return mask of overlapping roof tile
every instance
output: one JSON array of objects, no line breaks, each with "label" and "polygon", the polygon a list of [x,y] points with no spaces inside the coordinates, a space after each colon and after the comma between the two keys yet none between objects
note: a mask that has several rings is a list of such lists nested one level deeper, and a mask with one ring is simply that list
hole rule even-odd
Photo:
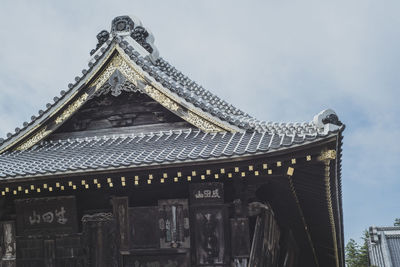
[{"label": "overlapping roof tile", "polygon": [[68,95],[75,91],[82,80],[86,78],[109,50],[115,46],[119,46],[128,55],[131,60],[150,76],[160,83],[166,88],[187,102],[219,119],[244,130],[253,130],[261,132],[281,131],[298,132],[303,127],[310,128],[315,126],[312,122],[300,124],[301,123],[276,123],[259,120],[253,117],[228,103],[187,77],[164,59],[158,56],[158,52],[152,43],[150,45],[154,49],[153,53],[157,52],[157,58],[145,57],[136,49],[131,45],[133,36],[114,33],[109,35],[109,39],[98,46],[88,65],[90,69],[83,69],[81,76],[76,76],[73,83],[68,84],[68,89],[61,91],[59,96],[55,96],[52,103],[47,103],[44,110],[39,110],[38,115],[32,115],[30,122],[25,121],[21,127],[17,127],[13,133],[8,133],[6,139],[0,138],[0,146],[10,140],[22,134],[36,123],[47,116]]},{"label": "overlapping roof tile", "polygon": [[[258,153],[265,153],[269,151],[306,143],[324,137],[341,130],[345,127],[334,123],[332,127],[326,127],[331,121],[323,121],[327,116],[336,115],[333,111],[325,113],[312,122],[302,123],[276,123],[260,121],[233,106],[191,80],[165,60],[158,56],[158,51],[154,45],[154,38],[145,31],[140,22],[135,21],[135,25],[128,23],[130,27],[141,27],[139,32],[134,35],[112,32],[108,35],[103,32],[98,36],[99,42],[92,54],[88,69],[82,70],[82,75],[75,78],[74,83],[70,83],[66,91],[61,91],[59,96],[54,97],[53,103],[47,103],[45,110],[40,110],[38,116],[32,116],[31,122],[24,122],[22,128],[16,128],[14,133],[9,133],[6,140],[0,138],[0,148],[7,143],[12,143],[39,124],[84,84],[85,79],[92,75],[96,67],[113,47],[117,46],[123,50],[130,59],[146,73],[152,77],[164,87],[181,99],[222,121],[235,126],[243,131],[236,133],[225,132],[216,134],[207,134],[197,130],[182,130],[178,132],[162,132],[136,135],[94,137],[82,139],[76,138],[53,141],[44,141],[30,149],[23,151],[6,151],[0,155],[0,178],[40,175],[71,171],[91,170],[171,162],[229,157]],[[145,56],[135,42],[151,53]]]},{"label": "overlapping roof tile", "polygon": [[400,267],[400,229],[399,225],[394,227],[370,227],[369,232],[368,244],[369,252],[369,258],[372,266],[376,266],[389,267],[389,266],[396,267]]},{"label": "overlapping roof tile", "polygon": [[[293,136],[283,134],[262,132],[222,133],[205,133],[198,130],[187,129],[173,131],[152,133],[140,135],[128,135],[79,138],[51,141],[44,141],[25,151],[10,151],[3,153],[0,157],[0,178],[40,175],[48,175],[53,173],[82,171],[123,167],[131,167],[164,163],[170,163],[186,161],[199,161],[247,155],[258,153],[266,153],[295,144]],[[315,132],[312,139],[303,138],[302,143],[313,141],[326,137],[330,133],[321,133]]]}]

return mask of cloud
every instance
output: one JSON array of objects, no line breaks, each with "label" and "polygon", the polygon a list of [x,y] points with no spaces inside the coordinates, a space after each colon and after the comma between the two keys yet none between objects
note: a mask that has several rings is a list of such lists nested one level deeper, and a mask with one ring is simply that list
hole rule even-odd
[{"label": "cloud", "polygon": [[[400,1],[337,1],[329,3],[317,1],[254,1],[250,3],[242,1],[112,1],[101,0],[80,2],[36,1],[3,1],[0,13],[0,34],[3,43],[0,52],[0,136],[18,127],[62,90],[86,67],[89,52],[96,44],[96,34],[103,29],[109,29],[112,18],[118,15],[135,13],[153,33],[161,55],[186,74],[216,94],[258,118],[273,121],[310,121],[315,114],[328,107],[334,108],[347,126],[345,133],[343,179],[345,194],[344,209],[347,228],[345,237],[357,237],[364,227],[367,220],[373,224],[373,218],[364,213],[357,212],[368,206],[378,208],[393,200],[394,193],[383,194],[381,199],[368,200],[368,195],[374,192],[386,192],[384,188],[400,188],[396,169],[398,165],[400,152],[397,144],[400,127],[398,121],[399,108],[400,60],[400,17],[397,12],[400,8]],[[383,210],[374,215],[387,220],[379,222],[389,224],[390,210]],[[363,191],[353,190],[362,186]]]}]

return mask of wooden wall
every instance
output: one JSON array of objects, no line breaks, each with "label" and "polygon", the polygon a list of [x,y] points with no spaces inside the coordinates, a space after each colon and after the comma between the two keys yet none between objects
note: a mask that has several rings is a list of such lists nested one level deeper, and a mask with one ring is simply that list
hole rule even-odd
[{"label": "wooden wall", "polygon": [[[285,229],[280,228],[272,207],[265,203],[253,202],[258,199],[252,194],[254,190],[245,185],[203,182],[171,187],[172,192],[142,192],[142,194],[116,195],[99,193],[90,195],[90,199],[86,199],[79,195],[71,196],[23,199],[15,201],[16,213],[16,220],[1,222],[1,266],[44,267],[70,266],[123,267],[159,266],[176,267],[192,266],[197,267],[243,267],[247,266],[258,267],[270,266],[295,267],[299,253],[293,234]],[[57,223],[57,219],[61,220],[64,224]],[[49,215],[50,210],[54,215]],[[173,196],[179,198],[167,198]]]}]

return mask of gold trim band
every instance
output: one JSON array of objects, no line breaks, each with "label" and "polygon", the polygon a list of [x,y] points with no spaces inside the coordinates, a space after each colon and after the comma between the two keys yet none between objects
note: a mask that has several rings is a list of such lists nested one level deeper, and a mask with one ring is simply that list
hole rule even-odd
[{"label": "gold trim band", "polygon": [[[154,83],[149,84],[144,77],[144,74],[139,71],[131,62],[124,58],[118,48],[115,49],[119,52],[113,57],[100,76],[95,79],[90,85],[90,87],[95,87],[96,91],[108,81],[114,71],[118,70],[131,82],[136,86],[139,86],[139,82],[146,84],[144,88],[145,93],[165,107],[175,113],[179,110],[183,111],[185,108],[178,102],[168,95],[156,88],[157,84],[153,82]],[[205,132],[219,132],[227,130],[234,131],[231,129],[226,129],[216,122],[206,119],[194,111],[189,109],[184,115],[180,114],[176,114],[179,116],[191,124],[199,128]]]},{"label": "gold trim band", "polygon": [[24,150],[28,149],[34,145],[45,137],[49,134],[50,134],[51,130],[46,130],[47,128],[47,126],[45,126],[38,132],[34,135],[19,146],[15,149],[18,150]]},{"label": "gold trim band", "polygon": [[326,197],[328,208],[329,217],[331,228],[333,242],[335,257],[336,267],[340,266],[339,262],[339,258],[338,247],[336,236],[336,227],[335,223],[333,207],[331,194],[330,177],[330,164],[331,160],[335,160],[336,158],[336,150],[325,150],[323,151],[322,151],[320,156],[318,159],[324,163],[324,177],[325,183]]}]

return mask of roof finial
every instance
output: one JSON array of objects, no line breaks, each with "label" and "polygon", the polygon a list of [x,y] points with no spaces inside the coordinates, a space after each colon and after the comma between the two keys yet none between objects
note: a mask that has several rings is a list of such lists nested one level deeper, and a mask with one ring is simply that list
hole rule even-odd
[{"label": "roof finial", "polygon": [[331,109],[326,109],[314,116],[313,121],[314,125],[318,128],[323,129],[327,131],[334,131],[340,128],[343,124],[339,119],[336,113]]},{"label": "roof finial", "polygon": [[111,33],[126,32],[130,33],[134,28],[135,25],[132,19],[128,16],[124,15],[125,16],[119,16],[113,19],[111,27]]},{"label": "roof finial", "polygon": [[[120,36],[127,41],[131,38],[125,38],[129,35],[135,43],[139,44],[140,48],[139,51],[144,48],[143,52],[150,54],[150,59],[154,61],[158,58],[158,52],[154,44],[154,38],[150,31],[143,26],[140,20],[133,16],[122,15],[124,16],[119,16],[113,19],[111,26],[111,35],[116,37],[116,35]],[[144,58],[147,55],[143,55]]]}]

